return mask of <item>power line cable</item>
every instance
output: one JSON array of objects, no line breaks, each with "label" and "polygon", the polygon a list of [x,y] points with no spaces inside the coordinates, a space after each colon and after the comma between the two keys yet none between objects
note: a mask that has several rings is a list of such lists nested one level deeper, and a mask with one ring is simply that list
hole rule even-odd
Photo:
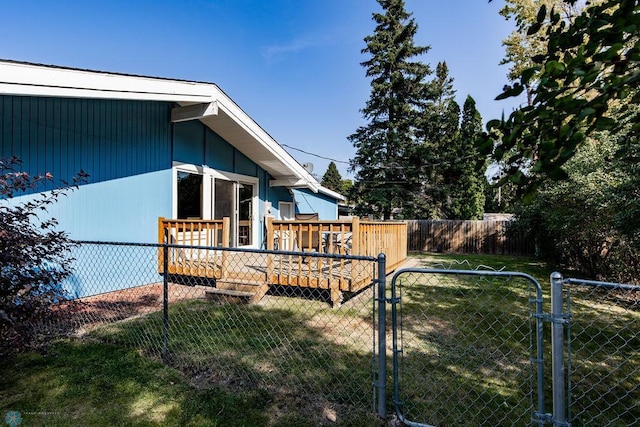
[{"label": "power line cable", "polygon": [[348,161],[343,161],[323,156],[313,153],[294,147],[285,144],[281,144],[282,147],[284,147],[301,152],[305,154],[328,160],[335,162],[335,163],[350,164]]}]

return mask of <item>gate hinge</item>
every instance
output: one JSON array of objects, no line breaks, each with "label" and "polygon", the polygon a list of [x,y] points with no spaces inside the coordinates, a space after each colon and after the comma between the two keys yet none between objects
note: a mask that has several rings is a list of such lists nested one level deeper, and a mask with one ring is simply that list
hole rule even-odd
[{"label": "gate hinge", "polygon": [[534,313],[531,317],[538,318],[551,323],[564,324],[568,324],[570,319],[570,314],[564,314],[554,315],[546,313]]}]

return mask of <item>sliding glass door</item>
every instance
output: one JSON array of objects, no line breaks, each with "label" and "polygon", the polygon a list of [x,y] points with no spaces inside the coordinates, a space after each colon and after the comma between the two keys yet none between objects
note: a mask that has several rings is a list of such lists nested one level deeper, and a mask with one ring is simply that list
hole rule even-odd
[{"label": "sliding glass door", "polygon": [[230,242],[235,246],[251,246],[253,243],[253,226],[254,186],[248,183],[228,181],[220,178],[214,178],[213,211],[214,219],[221,219],[225,217],[229,217],[231,230]]},{"label": "sliding glass door", "polygon": [[256,231],[257,209],[257,179],[190,165],[180,165],[176,170],[176,182],[174,187],[176,204],[174,212],[178,219],[222,219],[226,217],[230,218],[230,245],[234,247],[245,246],[253,246],[257,240]]}]

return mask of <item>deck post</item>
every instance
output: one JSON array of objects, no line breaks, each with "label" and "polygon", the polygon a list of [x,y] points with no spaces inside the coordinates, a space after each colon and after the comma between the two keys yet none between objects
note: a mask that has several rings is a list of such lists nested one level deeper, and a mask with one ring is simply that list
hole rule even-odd
[{"label": "deck post", "polygon": [[[351,255],[366,255],[361,253],[360,236],[360,224],[359,217],[354,216],[351,221],[351,227],[352,237],[351,246]],[[352,260],[352,264],[351,275],[355,274],[357,275],[361,274],[360,267],[360,262],[356,259]]]},{"label": "deck post", "polygon": [[357,255],[367,255],[360,252],[360,232],[359,234],[360,226],[359,217],[352,217],[352,226],[351,224],[352,232],[352,254]]},{"label": "deck post", "polygon": [[[166,243],[164,239],[165,239],[165,229],[164,225],[165,217],[158,217],[158,243],[161,244]],[[163,248],[159,248],[158,266],[158,270],[160,274],[166,273],[166,270],[164,268],[164,258],[166,258],[166,254],[164,252]]]},{"label": "deck post", "polygon": [[[230,224],[230,217],[223,217],[222,232],[222,247],[226,248],[230,247],[230,231],[231,233]],[[228,276],[228,251],[222,250],[221,271],[221,278],[225,280]]]},{"label": "deck post", "polygon": [[385,254],[378,254],[377,266],[378,264],[377,281],[378,319],[378,374],[377,378],[378,396],[378,416],[381,418],[386,418],[386,368],[387,364],[386,359],[386,261]]},{"label": "deck post", "polygon": [[[266,228],[266,234],[265,238],[266,244],[266,250],[270,251],[274,250],[274,239],[275,241],[273,222],[273,217],[269,215],[265,216]],[[273,254],[269,253],[267,256],[267,264],[266,279],[266,283],[269,283],[273,274],[274,266]],[[278,248],[281,250],[283,248]]]}]

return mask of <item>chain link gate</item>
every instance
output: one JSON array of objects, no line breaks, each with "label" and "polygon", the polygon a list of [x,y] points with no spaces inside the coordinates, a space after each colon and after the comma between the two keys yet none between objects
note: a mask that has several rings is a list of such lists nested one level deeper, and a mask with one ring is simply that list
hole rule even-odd
[{"label": "chain link gate", "polygon": [[399,420],[408,426],[515,425],[543,425],[549,418],[545,411],[545,394],[543,388],[543,306],[541,286],[534,278],[524,273],[466,270],[403,269],[393,276],[389,301],[392,305],[394,406]]},{"label": "chain link gate", "polygon": [[552,351],[554,362],[553,376],[554,388],[554,420],[558,426],[632,426],[640,424],[640,286],[569,278],[563,278],[558,272],[551,275],[552,292],[551,296],[554,316],[558,320],[551,326],[555,340]]}]

